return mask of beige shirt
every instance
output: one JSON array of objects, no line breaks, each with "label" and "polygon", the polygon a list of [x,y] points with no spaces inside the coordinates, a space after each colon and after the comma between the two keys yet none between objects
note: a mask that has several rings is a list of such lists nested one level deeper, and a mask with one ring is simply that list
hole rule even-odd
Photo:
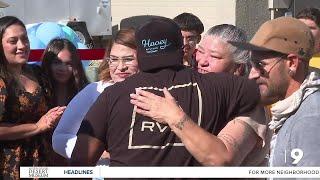
[{"label": "beige shirt", "polygon": [[264,107],[264,112],[262,111],[254,117],[262,117],[257,120],[254,120],[250,118],[243,118],[243,121],[249,125],[256,133],[261,139],[260,143],[257,143],[256,148],[253,149],[247,156],[244,160],[241,165],[244,166],[256,166],[258,165],[263,166],[267,166],[268,164],[268,159],[270,148],[270,143],[272,135],[272,131],[268,128],[268,124],[271,120],[265,108]]}]

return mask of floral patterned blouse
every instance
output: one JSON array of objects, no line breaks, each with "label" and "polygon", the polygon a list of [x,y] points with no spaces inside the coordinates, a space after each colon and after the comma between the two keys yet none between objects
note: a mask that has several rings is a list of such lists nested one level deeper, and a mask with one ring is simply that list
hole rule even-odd
[{"label": "floral patterned blouse", "polygon": [[[0,141],[0,179],[19,179],[19,166],[43,166],[48,165],[48,153],[50,152],[51,148],[47,139],[48,139],[46,134],[40,134],[27,138],[16,140],[8,140]],[[21,90],[16,93],[7,93],[9,92],[8,86],[2,78],[0,78],[0,123],[15,124],[34,123],[38,121],[42,115],[44,115],[48,110],[43,88],[39,87],[32,93],[22,90]]]}]

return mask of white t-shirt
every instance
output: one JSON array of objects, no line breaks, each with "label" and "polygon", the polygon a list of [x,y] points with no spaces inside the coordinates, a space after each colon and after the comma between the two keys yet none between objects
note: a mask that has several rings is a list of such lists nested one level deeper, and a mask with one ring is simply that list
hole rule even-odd
[{"label": "white t-shirt", "polygon": [[88,85],[82,90],[71,100],[63,114],[53,134],[52,141],[52,145],[55,152],[66,158],[70,159],[77,139],[77,133],[85,116],[91,107],[98,97],[103,91],[106,88],[114,83],[100,81],[98,82],[93,82]]}]

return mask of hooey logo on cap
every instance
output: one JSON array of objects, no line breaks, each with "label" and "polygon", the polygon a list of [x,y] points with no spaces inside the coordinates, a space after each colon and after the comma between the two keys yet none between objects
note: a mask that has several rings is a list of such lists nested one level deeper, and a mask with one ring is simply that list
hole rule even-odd
[{"label": "hooey logo on cap", "polygon": [[161,69],[172,67],[182,66],[183,56],[183,51],[182,47],[183,45],[183,41],[181,33],[181,30],[177,24],[171,19],[163,17],[159,17],[150,20],[145,23],[139,27],[136,31],[135,36],[137,44],[137,56],[138,64],[140,71],[149,72],[156,72]]},{"label": "hooey logo on cap", "polygon": [[158,52],[160,50],[164,50],[169,46],[172,44],[169,42],[168,43],[168,39],[164,39],[152,41],[151,39],[145,39],[141,41],[142,44],[147,54],[150,54]]}]

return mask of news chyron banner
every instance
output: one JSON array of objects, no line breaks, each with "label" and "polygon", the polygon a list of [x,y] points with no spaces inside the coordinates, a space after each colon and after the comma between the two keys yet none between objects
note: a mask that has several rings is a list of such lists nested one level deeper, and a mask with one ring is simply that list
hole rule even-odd
[{"label": "news chyron banner", "polygon": [[23,178],[315,178],[320,179],[320,167],[119,167],[98,166],[94,167],[20,167],[20,177]]}]

